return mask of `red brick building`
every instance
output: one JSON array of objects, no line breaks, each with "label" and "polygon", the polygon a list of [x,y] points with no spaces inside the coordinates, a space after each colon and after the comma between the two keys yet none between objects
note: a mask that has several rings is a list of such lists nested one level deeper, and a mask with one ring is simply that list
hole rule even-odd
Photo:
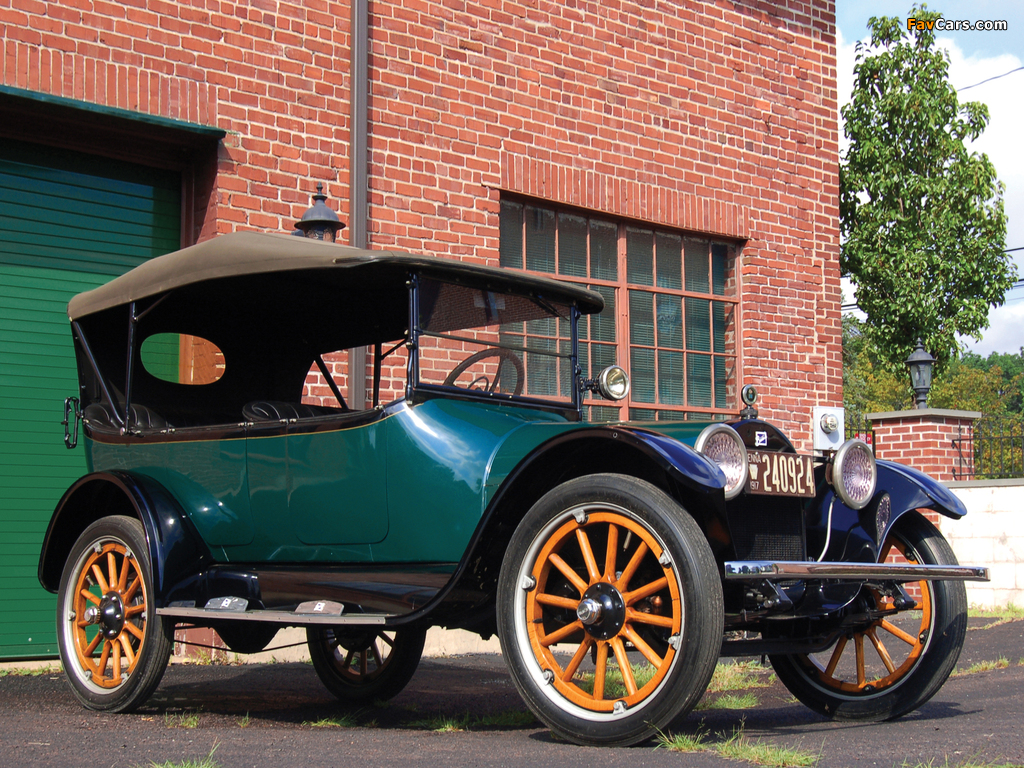
[{"label": "red brick building", "polygon": [[[760,2],[472,0],[326,1],[0,0],[0,273],[12,289],[0,303],[25,348],[7,363],[37,380],[40,344],[53,348],[52,400],[74,392],[69,333],[59,314],[68,296],[160,252],[236,229],[291,231],[319,181],[348,228],[338,241],[532,269],[584,282],[605,294],[608,310],[588,328],[586,351],[594,367],[616,359],[630,370],[634,384],[629,404],[593,415],[676,418],[738,413],[738,383],[753,383],[760,390],[760,410],[809,450],[812,406],[841,403],[841,346],[838,250],[838,173],[835,18],[833,0]],[[40,445],[59,445],[50,402],[38,397]],[[0,448],[53,471],[54,460],[20,442]],[[25,467],[13,467],[3,486],[24,488]],[[56,490],[39,481],[47,518]],[[354,39],[369,44],[365,76]],[[12,389],[7,401],[31,401]]]}]

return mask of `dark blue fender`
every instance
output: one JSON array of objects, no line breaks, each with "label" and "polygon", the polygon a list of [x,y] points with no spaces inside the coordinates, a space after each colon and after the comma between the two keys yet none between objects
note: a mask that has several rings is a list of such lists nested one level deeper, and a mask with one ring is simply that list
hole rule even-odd
[{"label": "dark blue fender", "polygon": [[[819,481],[819,488],[825,488],[812,503],[807,515],[808,557],[817,560],[825,543],[829,508],[832,504],[831,535],[825,561],[876,562],[880,545],[901,516],[916,509],[932,509],[950,518],[959,519],[968,512],[962,502],[946,488],[929,476],[915,469],[889,461],[877,461],[877,480],[875,496],[867,506],[858,512],[849,508],[836,497],[830,487]],[[885,494],[889,497],[891,508],[887,519],[879,520],[878,511]]]},{"label": "dark blue fender", "polygon": [[152,565],[157,605],[163,605],[167,591],[184,578],[201,571],[213,563],[213,558],[175,499],[160,484],[148,477],[123,471],[106,471],[89,474],[80,479],[66,491],[57,506],[44,537],[38,569],[39,581],[45,589],[54,593],[58,590],[62,571],[73,544],[89,524],[105,516],[118,514],[138,518],[144,526]]}]

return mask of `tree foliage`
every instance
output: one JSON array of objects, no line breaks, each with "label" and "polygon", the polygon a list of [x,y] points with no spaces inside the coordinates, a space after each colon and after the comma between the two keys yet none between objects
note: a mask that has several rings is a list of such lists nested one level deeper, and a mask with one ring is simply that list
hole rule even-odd
[{"label": "tree foliage", "polygon": [[[1024,411],[1024,346],[1018,354],[992,353],[987,359],[971,352],[952,360],[935,376],[928,400],[928,407],[981,412],[984,417],[1018,422]],[[881,364],[881,355],[865,332],[867,326],[852,315],[843,315],[844,400],[848,418],[857,423],[868,413],[905,410],[913,407],[913,397],[908,374],[898,375]]]},{"label": "tree foliage", "polygon": [[[989,306],[998,306],[1015,278],[1015,267],[1004,250],[1006,222],[1002,197],[1003,187],[986,155],[968,152],[964,142],[976,139],[988,124],[988,107],[975,101],[961,104],[948,80],[949,57],[935,46],[935,33],[922,23],[908,32],[904,18],[871,17],[871,45],[857,44],[854,94],[842,111],[849,148],[841,162],[841,270],[856,281],[856,304],[868,315],[863,331],[877,351],[879,364],[893,373],[905,371],[903,363],[920,337],[941,366],[958,355],[957,335],[977,337],[988,325]],[[917,7],[909,15],[925,22],[941,15]]]}]

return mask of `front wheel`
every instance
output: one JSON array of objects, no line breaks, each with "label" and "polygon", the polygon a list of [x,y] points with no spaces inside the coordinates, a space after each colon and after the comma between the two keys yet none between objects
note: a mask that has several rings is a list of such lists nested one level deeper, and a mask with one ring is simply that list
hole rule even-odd
[{"label": "front wheel", "polygon": [[360,627],[309,627],[307,631],[307,643],[314,668],[324,685],[342,702],[356,702],[390,699],[403,690],[415,672],[423,652],[426,630],[419,628],[383,629]]},{"label": "front wheel", "polygon": [[[893,600],[866,586],[854,606],[866,618],[842,635],[832,647],[820,654],[771,655],[770,660],[778,676],[794,696],[811,709],[829,718],[871,721],[894,719],[920,707],[937,692],[954,668],[964,642],[967,624],[967,598],[963,581],[921,581],[905,585],[918,604],[914,610],[895,615]],[[938,530],[920,514],[912,511],[899,519],[880,550],[879,563],[892,556],[910,563],[956,565],[956,557]]]},{"label": "front wheel", "polygon": [[157,686],[166,668],[171,650],[171,641],[155,611],[153,582],[146,539],[142,526],[137,520],[121,516],[110,516],[91,524],[73,546],[62,575],[57,606],[58,645],[63,666],[74,694],[89,709],[113,712],[130,712],[143,703]]},{"label": "front wheel", "polygon": [[506,552],[498,585],[497,619],[502,648],[517,688],[535,715],[563,738],[581,744],[623,746],[642,742],[692,708],[706,689],[715,666],[723,634],[722,588],[711,550],[697,524],[676,501],[652,485],[628,476],[601,473],[576,479],[555,488],[537,502],[519,525]]}]

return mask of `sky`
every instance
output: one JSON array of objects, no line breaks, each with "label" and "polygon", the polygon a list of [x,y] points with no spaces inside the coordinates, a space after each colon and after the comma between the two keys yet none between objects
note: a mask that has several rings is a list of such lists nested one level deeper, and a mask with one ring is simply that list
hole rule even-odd
[{"label": "sky", "polygon": [[[989,107],[990,122],[985,132],[970,148],[988,155],[1005,187],[1004,204],[1007,220],[1006,249],[1024,248],[1024,76],[1021,70],[984,84],[973,86],[989,78],[997,77],[1024,65],[1024,3],[1014,0],[937,0],[926,7],[940,13],[947,20],[1006,20],[1008,31],[948,31],[936,33],[938,44],[950,53],[949,80],[957,88],[960,101],[981,101]],[[898,16],[906,20],[914,3],[895,3],[890,0],[836,0],[838,36],[837,67],[840,105],[848,103],[852,89],[856,41],[869,39],[868,20],[873,16]],[[968,350],[986,357],[992,352],[1017,353],[1024,345],[1024,286],[1008,292],[1004,305],[990,310],[990,327],[984,331],[980,342],[968,337],[962,340]],[[1024,254],[1023,250],[1011,253],[1018,266],[1018,280],[1024,280]],[[844,279],[844,304],[854,302],[852,286]],[[841,152],[846,143],[841,139]]]}]

